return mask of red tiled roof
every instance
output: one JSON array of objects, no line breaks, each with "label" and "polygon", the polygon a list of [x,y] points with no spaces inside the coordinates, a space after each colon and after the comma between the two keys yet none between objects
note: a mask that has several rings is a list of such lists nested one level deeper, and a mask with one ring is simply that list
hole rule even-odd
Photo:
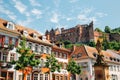
[{"label": "red tiled roof", "polygon": [[[6,28],[5,24],[6,26],[8,21],[5,20],[0,18],[0,29],[4,30],[5,31],[12,32],[10,33],[20,34],[15,30],[11,30],[7,28]],[[15,27],[16,27],[16,26],[15,25]]]},{"label": "red tiled roof", "polygon": [[61,47],[61,48],[55,45],[52,46],[53,50],[57,49],[62,51],[69,52],[70,54],[71,51],[65,48]]},{"label": "red tiled roof", "polygon": [[[40,37],[42,37],[42,35],[36,31],[32,29],[19,25],[16,25],[15,23],[15,30],[11,30],[5,27],[4,24],[7,24],[8,21],[1,19],[0,20],[0,29],[2,29],[16,33],[23,35],[21,32],[21,31],[25,31],[24,30],[28,32],[28,36],[26,37],[27,39],[35,42],[44,44],[48,45],[52,45],[48,40],[44,40],[44,41],[39,38]],[[34,33],[39,37],[36,39],[35,39],[30,35]]]}]

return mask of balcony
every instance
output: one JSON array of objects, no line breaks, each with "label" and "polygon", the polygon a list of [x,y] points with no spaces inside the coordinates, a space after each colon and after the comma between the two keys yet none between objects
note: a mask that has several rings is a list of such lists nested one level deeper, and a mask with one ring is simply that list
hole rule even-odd
[{"label": "balcony", "polygon": [[12,64],[10,62],[0,61],[0,64],[1,68],[12,68]]}]

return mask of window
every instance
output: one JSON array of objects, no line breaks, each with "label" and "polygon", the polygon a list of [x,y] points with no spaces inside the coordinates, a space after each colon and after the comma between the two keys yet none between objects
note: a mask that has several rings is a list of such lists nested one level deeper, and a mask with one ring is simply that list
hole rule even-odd
[{"label": "window", "polygon": [[5,43],[3,44],[8,45],[9,43],[9,37],[7,36],[5,36]]},{"label": "window", "polygon": [[23,33],[24,36],[27,36],[28,34],[28,32],[24,30]]},{"label": "window", "polygon": [[93,56],[96,57],[97,57],[97,55],[94,51]]},{"label": "window", "polygon": [[7,54],[5,52],[3,55],[3,61],[5,61],[6,63],[7,59]]},{"label": "window", "polygon": [[78,53],[77,58],[81,57],[83,55],[80,53]]},{"label": "window", "polygon": [[75,58],[76,57],[75,53],[73,56],[72,54],[72,58]]},{"label": "window", "polygon": [[33,33],[33,38],[36,39],[37,38],[37,34]]},{"label": "window", "polygon": [[46,48],[46,52],[48,55],[49,51],[49,47]]},{"label": "window", "polygon": [[35,45],[35,52],[38,52],[38,45]]},{"label": "window", "polygon": [[44,67],[44,61],[45,60],[41,59],[41,67]]},{"label": "window", "polygon": [[45,80],[48,80],[48,74],[46,72],[45,76]]},{"label": "window", "polygon": [[114,66],[114,71],[116,71],[116,66]]},{"label": "window", "polygon": [[38,74],[36,72],[33,76],[33,80],[38,80]]},{"label": "window", "polygon": [[32,49],[32,43],[29,43],[29,48]]},{"label": "window", "polygon": [[22,75],[19,75],[19,80],[22,80]]},{"label": "window", "polygon": [[30,78],[30,74],[27,75],[27,80],[32,80]]},{"label": "window", "polygon": [[59,80],[59,75],[58,77],[57,75],[55,80]]},{"label": "window", "polygon": [[10,54],[10,61],[13,61],[14,59],[14,54]]},{"label": "window", "polygon": [[62,53],[59,53],[59,57],[62,58]]},{"label": "window", "polygon": [[43,74],[40,74],[40,80],[43,80]]},{"label": "window", "polygon": [[15,45],[16,43],[16,38],[12,38],[12,44]]},{"label": "window", "polygon": [[119,66],[117,66],[117,70],[119,71]]},{"label": "window", "polygon": [[66,69],[67,68],[67,64],[65,62],[64,64],[64,69]]},{"label": "window", "polygon": [[60,80],[63,80],[63,76],[60,76]]},{"label": "window", "polygon": [[10,30],[14,30],[14,26],[15,26],[12,22],[8,22],[7,24],[7,28],[12,29]]},{"label": "window", "polygon": [[58,56],[58,52],[55,52],[56,56],[57,58]]},{"label": "window", "polygon": [[44,53],[44,46],[41,46],[41,53]]},{"label": "window", "polygon": [[67,76],[66,77],[65,75],[64,80],[67,80]]},{"label": "window", "polygon": [[67,59],[67,54],[64,54],[64,58]]}]

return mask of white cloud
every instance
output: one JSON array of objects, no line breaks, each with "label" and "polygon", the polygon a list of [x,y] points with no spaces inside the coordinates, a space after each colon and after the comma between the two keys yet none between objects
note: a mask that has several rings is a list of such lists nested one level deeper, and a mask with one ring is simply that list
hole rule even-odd
[{"label": "white cloud", "polygon": [[93,8],[86,8],[82,9],[80,13],[83,14],[88,14],[92,12],[93,10]]},{"label": "white cloud", "polygon": [[31,5],[33,6],[37,6],[40,7],[42,5],[35,0],[29,0]]},{"label": "white cloud", "polygon": [[68,18],[70,17],[66,18],[67,21],[71,21],[72,19],[73,18]]},{"label": "white cloud", "polygon": [[95,24],[97,20],[98,19],[94,16],[90,17],[92,16],[89,17],[83,14],[81,14],[77,16],[78,20],[80,20],[81,23],[87,23],[91,21],[93,21]]},{"label": "white cloud", "polygon": [[37,19],[41,18],[42,11],[37,9],[34,9],[30,12],[34,13],[32,14],[35,15]]},{"label": "white cloud", "polygon": [[35,19],[28,18],[25,20],[19,20],[16,22],[20,25],[29,26],[29,24]]},{"label": "white cloud", "polygon": [[51,19],[49,20],[54,23],[58,23],[59,21],[58,16],[60,16],[56,13],[53,13],[53,15]]},{"label": "white cloud", "polygon": [[16,16],[17,17],[14,13],[10,11],[2,5],[0,5],[0,13],[6,14],[10,19],[15,20],[16,20]]},{"label": "white cloud", "polygon": [[27,7],[28,6],[26,6],[21,2],[18,0],[13,0],[13,1],[15,4],[14,8],[15,7],[20,13],[24,13],[26,11]]},{"label": "white cloud", "polygon": [[36,15],[41,15],[43,13],[41,11],[37,9],[33,9],[31,12]]},{"label": "white cloud", "polygon": [[107,14],[106,13],[98,12],[97,11],[96,16],[101,17],[107,16]]}]

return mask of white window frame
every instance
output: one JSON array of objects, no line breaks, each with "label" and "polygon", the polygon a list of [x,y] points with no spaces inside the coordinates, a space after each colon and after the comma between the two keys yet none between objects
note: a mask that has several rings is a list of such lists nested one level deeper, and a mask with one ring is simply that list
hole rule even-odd
[{"label": "white window frame", "polygon": [[33,76],[33,80],[38,80],[38,73],[34,73]]},{"label": "white window frame", "polygon": [[43,74],[40,74],[39,78],[41,78],[38,80],[43,80]]},{"label": "white window frame", "polygon": [[7,45],[9,44],[9,37],[7,36],[5,36],[5,40],[4,44]]}]

